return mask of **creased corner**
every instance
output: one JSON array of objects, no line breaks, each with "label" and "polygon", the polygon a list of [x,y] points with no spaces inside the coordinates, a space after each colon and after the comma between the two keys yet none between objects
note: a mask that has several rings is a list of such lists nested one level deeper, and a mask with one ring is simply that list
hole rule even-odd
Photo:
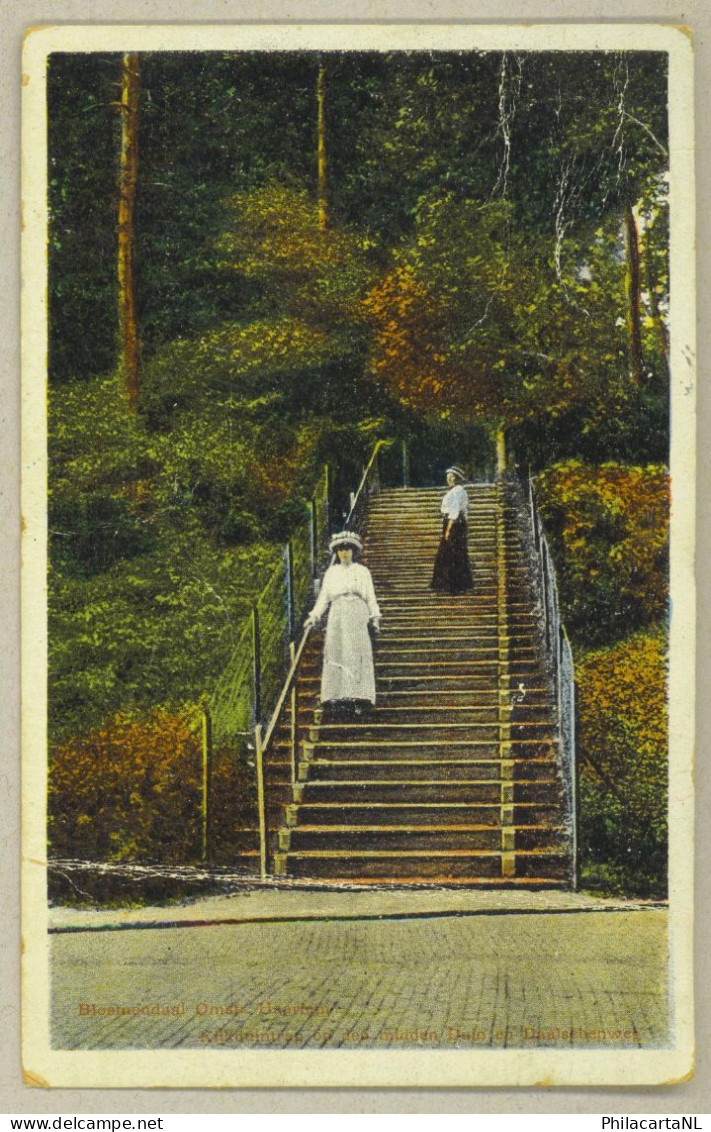
[{"label": "creased corner", "polygon": [[46,1088],[50,1088],[50,1083],[37,1073],[25,1069],[23,1072],[23,1080],[25,1084],[31,1087]]}]

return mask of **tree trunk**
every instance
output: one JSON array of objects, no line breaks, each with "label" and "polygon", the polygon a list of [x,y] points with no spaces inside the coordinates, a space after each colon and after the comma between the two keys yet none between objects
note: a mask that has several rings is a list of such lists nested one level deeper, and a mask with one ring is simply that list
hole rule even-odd
[{"label": "tree trunk", "polygon": [[136,53],[123,54],[121,73],[121,142],[119,176],[118,238],[118,311],[120,364],[129,411],[135,411],[139,388],[139,342],[136,315],[135,276],[135,229],[134,218],[138,165],[138,116],[140,81],[139,59]]},{"label": "tree trunk", "polygon": [[641,286],[639,240],[637,224],[631,204],[626,203],[624,213],[625,238],[627,254],[627,318],[631,376],[635,385],[640,386],[642,378],[641,300]]},{"label": "tree trunk", "polygon": [[326,148],[325,98],[326,90],[326,71],[324,63],[320,59],[319,64],[317,83],[318,133],[318,152],[317,156],[318,170],[318,218],[319,228],[322,232],[327,226],[327,181]]},{"label": "tree trunk", "polygon": [[649,296],[650,312],[663,357],[668,366],[669,345],[667,329],[659,307],[659,299],[656,289],[658,282],[657,275],[654,264],[654,255],[650,240],[648,237],[644,242],[645,287]]}]

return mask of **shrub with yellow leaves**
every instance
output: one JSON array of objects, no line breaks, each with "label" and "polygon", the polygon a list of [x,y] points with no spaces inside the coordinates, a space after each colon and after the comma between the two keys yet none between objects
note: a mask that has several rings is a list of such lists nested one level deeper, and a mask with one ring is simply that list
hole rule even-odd
[{"label": "shrub with yellow leaves", "polygon": [[537,480],[538,505],[549,535],[558,573],[564,619],[571,638],[586,646],[621,639],[634,630],[651,624],[664,615],[668,594],[668,551],[669,487],[667,470],[661,465],[638,467],[614,463],[593,466],[574,459],[550,467]]},{"label": "shrub with yellow leaves", "polygon": [[[48,812],[50,854],[54,857],[80,858],[85,860],[187,863],[199,860],[201,848],[201,791],[202,757],[199,711],[194,707],[159,708],[139,717],[117,713],[102,726],[74,736],[54,748],[50,755]],[[253,831],[256,825],[254,771],[222,751],[216,751],[211,798],[213,843],[218,859],[228,859],[247,844],[241,830]]]},{"label": "shrub with yellow leaves", "polygon": [[666,669],[666,634],[662,625],[645,632],[640,632],[611,647],[588,653],[577,665],[578,731],[577,741],[580,796],[580,836],[582,876],[585,886],[644,895],[664,895],[666,885],[668,737]]}]

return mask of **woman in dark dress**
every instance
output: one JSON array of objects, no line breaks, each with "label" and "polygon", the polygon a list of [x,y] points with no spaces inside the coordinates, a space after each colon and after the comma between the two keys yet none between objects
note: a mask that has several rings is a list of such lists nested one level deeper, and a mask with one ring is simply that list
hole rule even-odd
[{"label": "woman in dark dress", "polygon": [[456,465],[447,469],[446,478],[449,489],[442,500],[441,507],[443,518],[442,535],[435,559],[431,587],[439,592],[460,593],[473,589],[473,581],[468,559],[467,542],[467,519],[468,497],[464,484],[466,477],[463,471]]}]

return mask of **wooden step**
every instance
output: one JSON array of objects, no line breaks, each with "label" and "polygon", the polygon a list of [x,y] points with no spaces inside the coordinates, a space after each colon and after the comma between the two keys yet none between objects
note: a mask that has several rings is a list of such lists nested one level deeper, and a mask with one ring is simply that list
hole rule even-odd
[{"label": "wooden step", "polygon": [[[502,781],[500,759],[484,756],[478,759],[455,758],[448,760],[429,757],[416,760],[395,758],[387,760],[369,759],[335,759],[318,758],[310,762],[307,768],[300,764],[300,771],[308,768],[308,776],[304,781],[314,784],[320,782],[342,785],[350,781],[360,782],[366,774],[370,783],[384,781],[389,784],[402,782],[431,784],[432,780],[475,783],[483,781],[488,782],[493,778]],[[540,779],[551,779],[556,773],[556,763],[551,757],[533,757],[509,760],[510,777],[504,781],[514,781],[524,777],[529,781]]]},{"label": "wooden step", "polygon": [[[405,674],[390,673],[381,677],[377,684],[377,696],[379,701],[385,694],[404,686],[407,690],[425,690],[428,696],[434,691],[459,690],[464,682],[472,693],[476,691],[487,691],[489,695],[496,691],[496,671],[490,671],[488,675],[468,674],[465,682],[461,672],[445,674],[424,675],[411,673]],[[303,673],[302,681],[305,687],[319,688],[321,683],[320,668]]]},{"label": "wooden step", "polygon": [[[433,736],[414,738],[351,737],[347,740],[334,740],[323,738],[303,744],[304,749],[312,753],[314,758],[327,757],[329,752],[338,752],[339,757],[354,757],[367,754],[377,754],[381,757],[396,757],[401,755],[416,758],[438,755],[442,758],[486,752],[492,749],[497,759],[510,757],[501,754],[499,746],[499,730],[496,725],[485,725],[478,733],[480,738],[471,738],[469,728],[455,738],[442,738]],[[550,737],[542,738],[538,735],[530,737],[530,732],[525,732],[528,737],[513,734],[507,745],[521,757],[524,750],[538,753],[551,749],[553,741]]]},{"label": "wooden step", "polygon": [[372,825],[344,826],[304,825],[280,831],[278,842],[280,852],[327,849],[340,842],[356,853],[365,850],[405,850],[414,851],[483,849],[497,852],[506,847],[517,849],[544,848],[564,852],[566,847],[563,838],[565,831],[562,826],[532,825],[519,829],[512,827],[502,832],[501,828],[476,823],[452,824],[425,825]]},{"label": "wooden step", "polygon": [[[496,716],[490,720],[454,721],[446,719],[438,722],[403,719],[394,722],[381,720],[379,713],[371,719],[362,719],[358,722],[350,723],[338,721],[313,725],[301,736],[319,745],[358,742],[362,743],[377,740],[397,741],[417,738],[422,743],[438,743],[442,740],[453,740],[487,736],[493,733],[497,736],[502,723]],[[548,720],[532,721],[509,721],[507,716],[505,724],[515,738],[523,738],[538,734],[548,725]]]},{"label": "wooden step", "polygon": [[[495,826],[501,825],[502,803],[498,798],[493,801],[480,800],[456,801],[433,800],[420,802],[390,800],[386,801],[369,800],[346,803],[335,803],[331,801],[312,801],[288,808],[298,814],[298,824],[332,825],[419,824],[431,824],[473,822]],[[518,801],[510,809],[514,825],[537,824],[557,821],[560,812],[559,801],[544,802]]]},{"label": "wooden step", "polygon": [[[395,871],[401,876],[494,877],[501,878],[504,873],[503,857],[508,856],[501,850],[478,849],[428,850],[337,850],[319,849],[275,854],[275,872],[279,875],[289,875],[305,877],[317,877],[323,872],[330,877],[370,876],[386,879]],[[556,849],[538,849],[515,852],[516,867],[526,876],[535,876],[537,870],[543,870],[545,874],[563,880],[567,878],[568,868],[566,852]]]},{"label": "wooden step", "polygon": [[[486,779],[456,778],[431,778],[425,781],[412,778],[373,778],[365,773],[358,779],[342,781],[334,778],[320,780],[308,779],[303,785],[301,797],[305,806],[314,802],[325,801],[345,807],[368,798],[368,804],[401,802],[411,805],[419,803],[424,804],[495,802],[502,803],[502,781],[499,776]],[[514,801],[525,800],[538,803],[560,802],[558,778],[522,778],[510,784]],[[510,783],[503,783],[507,790]]]},{"label": "wooden step", "polygon": [[[490,677],[470,677],[464,686],[455,676],[446,677],[433,677],[431,681],[424,684],[425,696],[422,689],[414,687],[410,677],[392,678],[378,686],[376,708],[392,704],[405,704],[414,702],[422,704],[437,703],[443,700],[448,703],[464,703],[473,706],[479,704],[485,705],[498,702],[499,690],[497,682]],[[303,694],[313,696],[315,703],[321,682],[319,669],[300,677],[299,686]],[[525,680],[521,681],[528,697],[538,693],[543,703],[547,696],[550,703],[551,692],[542,686],[540,680]],[[516,684],[510,687],[511,694],[516,694]]]}]

